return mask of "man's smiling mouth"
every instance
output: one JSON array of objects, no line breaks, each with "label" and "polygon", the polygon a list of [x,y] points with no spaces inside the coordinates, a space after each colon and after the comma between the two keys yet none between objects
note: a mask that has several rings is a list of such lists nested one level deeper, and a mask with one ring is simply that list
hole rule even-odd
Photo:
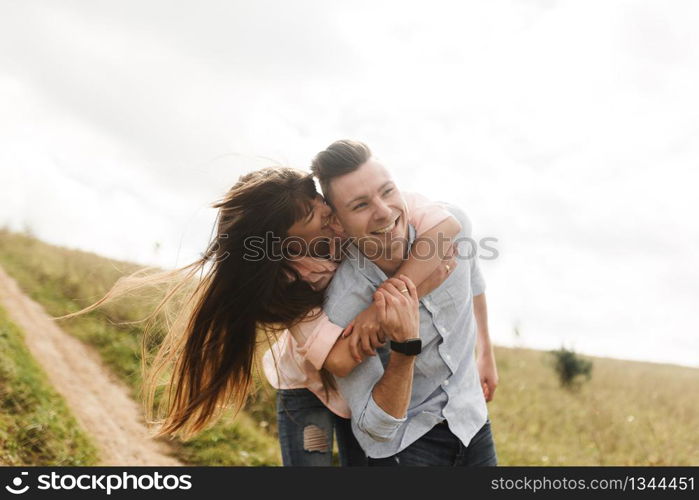
[{"label": "man's smiling mouth", "polygon": [[392,231],[396,226],[400,217],[399,215],[393,222],[388,225],[376,230],[376,231],[371,232],[371,234],[380,235],[388,233]]}]

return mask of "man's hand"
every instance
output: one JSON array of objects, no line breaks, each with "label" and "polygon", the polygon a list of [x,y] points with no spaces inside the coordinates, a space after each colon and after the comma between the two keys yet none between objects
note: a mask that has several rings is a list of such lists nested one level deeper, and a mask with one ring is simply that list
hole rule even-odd
[{"label": "man's hand", "polygon": [[373,296],[378,310],[379,323],[386,336],[395,341],[402,342],[412,338],[419,338],[419,300],[414,283],[406,275],[400,275],[399,279],[393,278],[386,280]]},{"label": "man's hand", "polygon": [[375,303],[372,304],[356,316],[354,320],[346,327],[342,334],[343,338],[350,336],[348,343],[349,348],[352,356],[357,362],[361,362],[365,357],[377,354],[375,349],[383,345],[385,341],[381,332],[380,327],[378,313],[378,309]]},{"label": "man's hand", "polygon": [[484,395],[487,402],[492,401],[497,386],[499,381],[494,354],[491,348],[477,355],[477,365],[481,384]]}]

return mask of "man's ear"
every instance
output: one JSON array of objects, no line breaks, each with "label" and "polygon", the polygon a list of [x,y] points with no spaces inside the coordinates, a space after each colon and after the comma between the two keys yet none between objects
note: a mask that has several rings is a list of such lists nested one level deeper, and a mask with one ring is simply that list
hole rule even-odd
[{"label": "man's ear", "polygon": [[344,228],[340,223],[335,214],[336,213],[332,213],[329,220],[328,227],[339,237],[347,237],[346,232],[345,234]]},{"label": "man's ear", "polygon": [[333,232],[335,236],[330,241],[330,255],[332,260],[339,261],[342,259],[342,253],[344,245],[343,241],[346,241],[347,236],[342,225],[341,225],[334,212],[330,216],[328,226]]}]

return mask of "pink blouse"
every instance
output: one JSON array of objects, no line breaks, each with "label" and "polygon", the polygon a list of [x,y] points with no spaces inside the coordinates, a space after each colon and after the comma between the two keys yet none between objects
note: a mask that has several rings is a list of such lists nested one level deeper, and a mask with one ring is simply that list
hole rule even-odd
[{"label": "pink blouse", "polygon": [[[337,391],[329,391],[327,396],[323,386],[319,372],[332,348],[344,329],[330,322],[327,316],[322,311],[316,318],[302,321],[289,330],[283,332],[276,343],[264,354],[262,363],[265,375],[272,386],[277,389],[308,388],[332,411],[343,418],[350,418],[350,411],[348,405]],[[407,207],[408,221],[415,227],[417,235],[423,234],[448,218],[450,214],[441,204],[432,202],[419,194],[403,192]],[[326,259],[310,257],[304,257],[292,262],[300,274],[315,290],[321,290],[327,287],[339,264]],[[312,317],[317,311],[313,311],[308,315]]]}]

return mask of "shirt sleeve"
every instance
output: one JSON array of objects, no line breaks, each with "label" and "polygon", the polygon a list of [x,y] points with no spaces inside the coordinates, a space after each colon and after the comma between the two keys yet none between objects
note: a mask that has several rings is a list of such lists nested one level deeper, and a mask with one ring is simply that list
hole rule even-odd
[{"label": "shirt sleeve", "polygon": [[346,377],[335,377],[340,392],[347,402],[351,411],[351,417],[359,431],[365,434],[375,441],[384,442],[394,438],[400,426],[407,420],[407,416],[403,418],[396,418],[384,411],[375,401],[373,397],[373,388],[383,375],[384,369],[377,355],[366,359],[359,365]]},{"label": "shirt sleeve", "polygon": [[479,295],[485,292],[486,284],[478,263],[477,241],[472,234],[472,224],[470,218],[457,206],[449,204],[448,209],[454,215],[461,225],[462,229],[457,238],[458,251],[460,260],[467,257],[470,268],[471,288],[473,297]]},{"label": "shirt sleeve", "polygon": [[315,317],[312,316],[318,312],[317,308],[309,313],[308,318],[313,318],[302,320],[289,330],[297,345],[297,351],[302,357],[308,361],[318,370],[322,369],[324,363],[338,338],[342,332],[343,328],[331,322],[326,314],[322,311]]},{"label": "shirt sleeve", "polygon": [[[345,377],[335,377],[339,392],[350,407],[353,427],[363,438],[367,437],[376,441],[388,441],[395,437],[398,430],[407,418],[397,419],[387,413],[375,403],[372,393],[374,387],[385,373],[379,355],[369,357],[353,369],[351,373]],[[360,273],[346,260],[337,271],[326,293],[326,301],[324,308],[330,321],[336,324],[345,325],[370,304],[376,286]]]},{"label": "shirt sleeve", "polygon": [[406,202],[408,213],[408,222],[414,226],[417,235],[423,234],[436,226],[452,215],[442,204],[431,201],[425,197],[417,193],[405,193],[404,191],[403,195]]},{"label": "shirt sleeve", "polygon": [[486,284],[478,264],[478,257],[474,257],[470,259],[471,275],[471,283],[472,295],[475,296],[479,295],[485,292]]}]

